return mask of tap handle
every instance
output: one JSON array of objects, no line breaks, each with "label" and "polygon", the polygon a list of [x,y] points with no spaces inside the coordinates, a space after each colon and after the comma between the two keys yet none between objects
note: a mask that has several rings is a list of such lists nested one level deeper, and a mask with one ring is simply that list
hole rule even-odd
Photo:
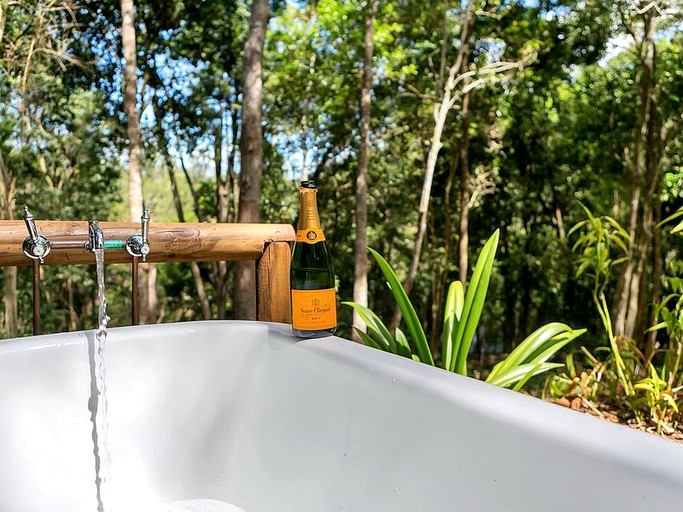
[{"label": "tap handle", "polygon": [[38,234],[33,216],[30,211],[27,205],[24,205],[24,219],[29,235],[23,242],[22,249],[26,256],[34,260],[38,260],[42,263],[44,263],[44,257],[48,255],[51,249],[51,243],[46,237]]},{"label": "tap handle", "polygon": [[147,208],[144,208],[142,217],[141,218],[141,231],[143,244],[148,244],[148,229],[150,217]]},{"label": "tap handle", "polygon": [[150,218],[147,208],[144,208],[141,218],[141,233],[130,236],[126,242],[125,246],[128,253],[135,258],[141,257],[143,262],[146,261],[147,256],[151,251],[148,241],[149,222]]},{"label": "tap handle", "polygon": [[37,242],[39,238],[37,232],[33,215],[31,213],[27,205],[24,205],[24,219],[29,235],[30,239],[35,243]]},{"label": "tap handle", "polygon": [[148,238],[149,224],[150,218],[147,207],[143,209],[143,214],[141,217],[141,241],[139,249],[143,262],[145,262],[148,254],[150,253],[151,249],[148,242]]}]

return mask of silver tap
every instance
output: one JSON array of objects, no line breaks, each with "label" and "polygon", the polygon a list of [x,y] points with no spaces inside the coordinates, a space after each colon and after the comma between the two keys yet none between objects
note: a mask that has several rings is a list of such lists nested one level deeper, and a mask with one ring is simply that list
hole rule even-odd
[{"label": "silver tap", "polygon": [[88,241],[86,244],[86,250],[93,252],[96,250],[104,250],[104,235],[102,230],[98,225],[98,221],[89,221],[89,236]]},{"label": "silver tap", "polygon": [[29,210],[28,206],[24,205],[24,219],[29,235],[23,242],[22,249],[25,255],[31,259],[40,261],[40,263],[44,263],[44,258],[50,253],[51,247],[50,241],[44,236],[38,235],[33,216]]},{"label": "silver tap", "polygon": [[148,213],[148,209],[144,208],[142,217],[141,218],[141,233],[133,235],[126,240],[126,249],[129,254],[134,257],[142,257],[142,262],[146,261],[146,257],[151,251],[148,241],[148,228],[150,217]]}]

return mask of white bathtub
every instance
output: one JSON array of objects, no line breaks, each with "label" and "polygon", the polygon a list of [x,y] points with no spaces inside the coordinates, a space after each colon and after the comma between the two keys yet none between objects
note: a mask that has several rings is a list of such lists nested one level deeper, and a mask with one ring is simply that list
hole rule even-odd
[{"label": "white bathtub", "polygon": [[[288,326],[242,322],[201,322],[110,329],[105,357],[106,367],[111,473],[103,493],[104,511],[154,510],[156,505],[180,500],[209,499],[236,505],[248,512],[269,511],[316,512],[337,511],[578,511],[677,510],[683,497],[683,447],[518,394],[336,338],[298,341],[290,336]],[[93,512],[97,510],[91,418],[87,403],[91,396],[92,331],[1,341],[0,346],[0,512]]]}]

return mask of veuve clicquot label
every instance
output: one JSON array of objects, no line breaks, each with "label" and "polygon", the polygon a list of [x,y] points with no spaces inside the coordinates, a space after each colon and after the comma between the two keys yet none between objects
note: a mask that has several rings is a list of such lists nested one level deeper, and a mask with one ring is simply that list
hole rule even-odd
[{"label": "veuve clicquot label", "polygon": [[311,227],[311,228],[303,230],[298,230],[296,236],[296,241],[310,244],[314,244],[326,240],[323,232],[321,228],[315,228]]},{"label": "veuve clicquot label", "polygon": [[335,279],[331,256],[328,250],[326,239],[321,226],[317,206],[317,187],[313,181],[303,181],[299,189],[301,207],[296,239],[292,256],[291,281],[292,325],[294,335],[303,338],[312,338],[329,335],[334,332],[337,324],[336,307]]},{"label": "veuve clicquot label", "polygon": [[299,330],[312,331],[333,329],[337,325],[336,314],[336,297],[334,288],[320,290],[292,290],[292,316],[293,328]]}]

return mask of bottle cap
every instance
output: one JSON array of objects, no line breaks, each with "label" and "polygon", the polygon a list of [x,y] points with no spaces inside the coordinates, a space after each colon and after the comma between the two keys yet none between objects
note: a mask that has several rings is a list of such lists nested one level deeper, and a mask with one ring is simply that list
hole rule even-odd
[{"label": "bottle cap", "polygon": [[301,181],[300,186],[302,188],[309,188],[313,189],[317,188],[317,185],[315,181],[313,180],[308,180],[304,181]]}]

